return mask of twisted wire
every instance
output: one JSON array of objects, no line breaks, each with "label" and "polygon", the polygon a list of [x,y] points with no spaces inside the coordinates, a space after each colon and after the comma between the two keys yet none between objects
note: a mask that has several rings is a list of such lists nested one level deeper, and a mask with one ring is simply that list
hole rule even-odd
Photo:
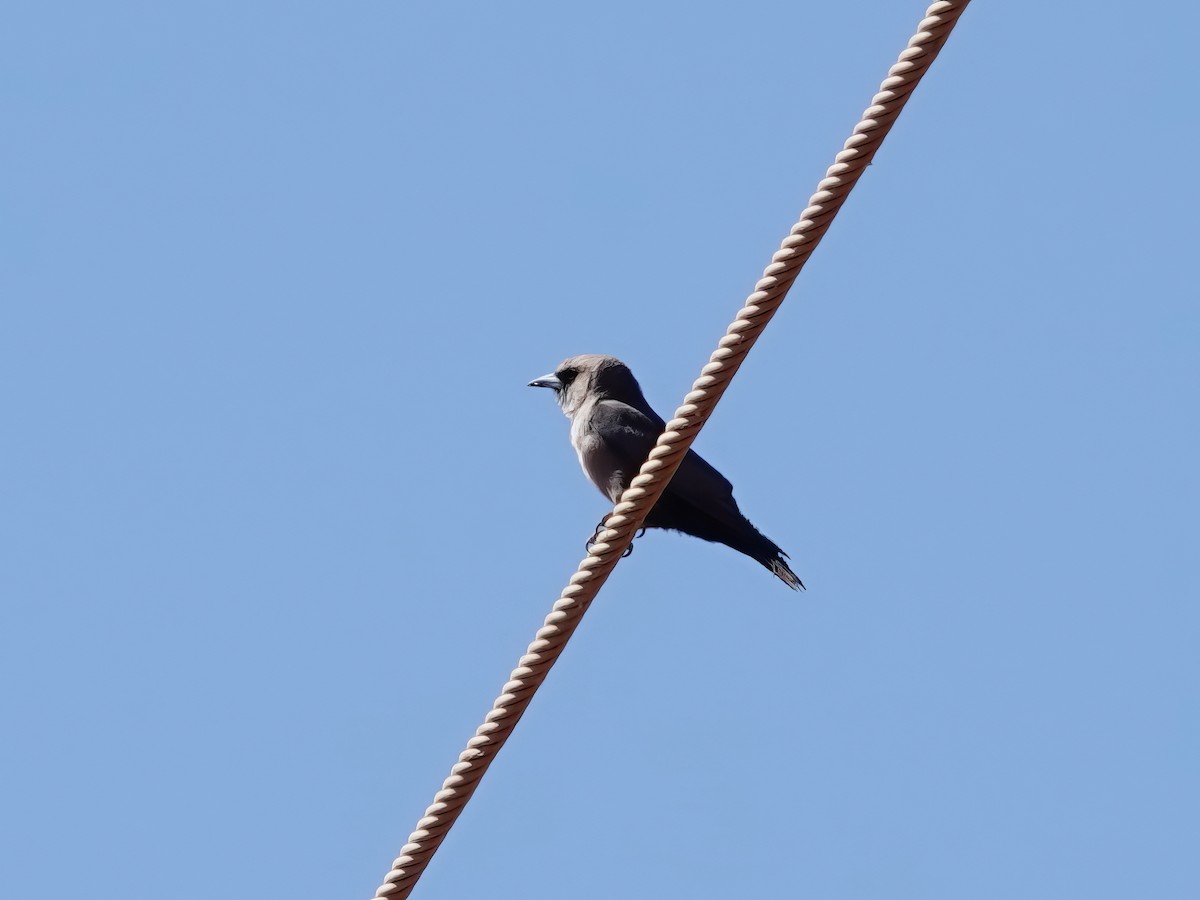
[{"label": "twisted wire", "polygon": [[636,476],[606,520],[605,527],[582,560],[480,726],[412,832],[375,897],[400,900],[409,894],[523,713],[585,613],[665,487],[745,357],[783,301],[785,295],[879,147],[913,91],[941,49],[969,0],[945,0],[931,4],[917,29],[808,202],[703,369]]}]

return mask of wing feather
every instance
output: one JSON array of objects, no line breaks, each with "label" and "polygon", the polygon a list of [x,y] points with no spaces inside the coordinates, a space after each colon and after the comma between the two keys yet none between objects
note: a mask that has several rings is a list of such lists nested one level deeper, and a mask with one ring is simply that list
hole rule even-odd
[{"label": "wing feather", "polygon": [[[625,489],[645,461],[666,425],[657,415],[651,416],[627,404],[613,400],[605,400],[596,404],[591,419],[592,427],[603,443],[609,459],[614,461],[622,472],[621,485]],[[694,451],[689,451],[668,487],[668,492],[686,503],[704,508],[713,504],[738,508],[733,500],[731,483]]]}]

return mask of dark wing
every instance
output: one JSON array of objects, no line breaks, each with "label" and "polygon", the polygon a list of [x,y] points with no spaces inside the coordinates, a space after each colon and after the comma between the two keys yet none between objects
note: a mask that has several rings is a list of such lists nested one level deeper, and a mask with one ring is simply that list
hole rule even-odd
[{"label": "dark wing", "polygon": [[[590,455],[595,458],[597,472],[593,472],[589,461],[585,460],[585,467],[598,485],[604,482],[601,488],[615,502],[636,474],[648,456],[664,426],[663,421],[656,416],[652,417],[623,402],[604,399],[596,404],[589,419],[590,430],[599,440],[599,445],[591,450]],[[597,481],[596,474],[603,476]]]},{"label": "dark wing", "polygon": [[[719,542],[747,555],[764,566],[793,589],[803,589],[803,585],[788,565],[781,549],[758,531],[740,512],[729,481],[695,452],[689,451],[660,499],[645,520],[645,527],[675,530],[709,541]],[[585,465],[593,479],[614,502],[629,485],[652,449],[665,424],[652,410],[642,411],[614,399],[598,402],[590,420],[592,431],[599,440],[590,455],[598,472],[585,459]],[[608,480],[596,476],[608,472]]]},{"label": "dark wing", "polygon": [[678,470],[668,487],[670,493],[691,504],[702,507],[724,507],[737,513],[737,506],[733,498],[733,489],[731,484],[722,474],[693,451],[689,450]]},{"label": "dark wing", "polygon": [[[601,439],[609,462],[622,473],[621,490],[627,487],[645,461],[665,426],[663,420],[653,413],[648,414],[620,401],[604,400],[597,403],[591,418],[592,427]],[[737,512],[730,482],[695,452],[689,450],[666,491],[688,504],[706,508],[718,507]]]}]

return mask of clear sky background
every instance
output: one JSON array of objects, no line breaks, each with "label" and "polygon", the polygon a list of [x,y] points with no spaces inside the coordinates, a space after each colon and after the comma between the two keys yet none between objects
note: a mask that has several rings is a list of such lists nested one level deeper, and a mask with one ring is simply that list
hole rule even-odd
[{"label": "clear sky background", "polygon": [[[9,897],[369,897],[571,573],[607,503],[582,477],[551,394],[524,386],[571,353],[607,351],[628,361],[663,414],[675,408],[923,13],[923,2],[685,4],[80,2],[9,3],[0,42],[0,384],[5,422],[0,445],[0,892]],[[783,897],[1008,900],[1200,896],[1200,689],[1197,208],[1194,5],[975,3],[696,446],[731,478],[746,514],[788,551],[810,591],[797,596],[730,549],[656,532],[617,571],[419,887],[419,898]]]}]

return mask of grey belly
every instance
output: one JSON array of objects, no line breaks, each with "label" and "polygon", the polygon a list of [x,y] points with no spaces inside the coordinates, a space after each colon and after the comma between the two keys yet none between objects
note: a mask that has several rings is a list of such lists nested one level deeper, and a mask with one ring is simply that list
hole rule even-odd
[{"label": "grey belly", "polygon": [[603,441],[591,434],[580,438],[575,444],[580,465],[585,474],[610,501],[616,502],[626,486],[625,482],[626,474],[620,460],[608,448]]}]

